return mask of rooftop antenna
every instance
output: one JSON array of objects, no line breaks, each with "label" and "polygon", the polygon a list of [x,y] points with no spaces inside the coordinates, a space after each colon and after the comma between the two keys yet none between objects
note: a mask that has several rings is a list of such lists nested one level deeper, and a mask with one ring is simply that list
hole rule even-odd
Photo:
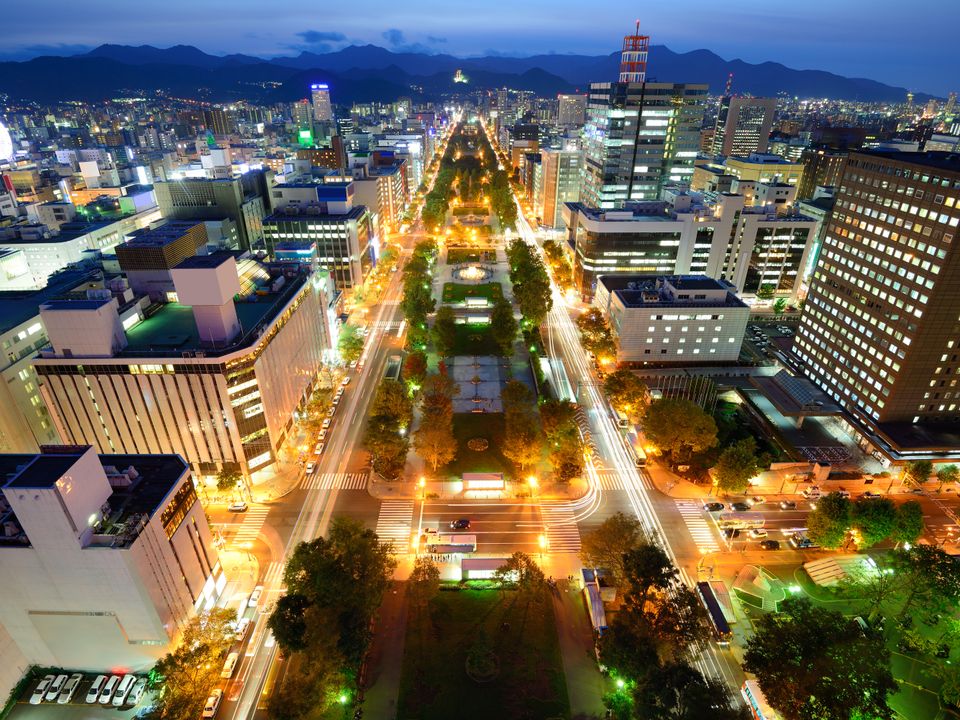
[{"label": "rooftop antenna", "polygon": [[730,98],[731,94],[732,86],[734,76],[734,72],[728,73],[725,89],[725,96]]}]

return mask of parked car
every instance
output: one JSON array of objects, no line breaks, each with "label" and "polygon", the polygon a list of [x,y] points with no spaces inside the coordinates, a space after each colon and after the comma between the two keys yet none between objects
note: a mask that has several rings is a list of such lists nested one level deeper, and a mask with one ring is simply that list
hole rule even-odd
[{"label": "parked car", "polygon": [[753,506],[759,505],[765,503],[765,498],[761,496],[753,496],[747,501]]},{"label": "parked car", "polygon": [[305,470],[305,474],[309,475],[313,474],[316,468],[316,462],[310,461],[306,463]]},{"label": "parked car", "polygon": [[795,501],[791,500],[783,500],[779,503],[781,510],[791,510],[796,509],[797,505]]},{"label": "parked car", "polygon": [[38,705],[42,703],[49,688],[56,678],[57,677],[51,674],[43,677],[35,689],[30,698],[29,703],[34,705]]},{"label": "parked car", "polygon": [[66,704],[71,701],[83,677],[81,673],[74,673],[69,678],[64,685],[57,699],[57,704]]},{"label": "parked car", "polygon": [[759,539],[767,537],[768,533],[766,529],[760,528],[752,528],[749,533],[750,537],[754,539]]},{"label": "parked car", "polygon": [[259,585],[254,588],[249,597],[248,602],[248,607],[252,608],[257,606],[261,596],[264,589],[262,585]]},{"label": "parked car", "polygon": [[221,678],[226,679],[231,679],[239,659],[239,652],[230,652],[228,655],[223,666],[221,674]]},{"label": "parked car", "polygon": [[251,618],[242,618],[236,623],[235,634],[235,639],[238,641],[242,641],[245,637],[249,629],[251,622]]},{"label": "parked car", "polygon": [[730,506],[734,511],[741,512],[745,512],[750,509],[750,505],[745,502],[735,502]]},{"label": "parked car", "polygon": [[470,528],[471,524],[469,519],[463,518],[455,520],[450,523],[450,528],[454,530],[466,530]]},{"label": "parked car", "polygon": [[322,429],[326,430],[330,427],[332,420],[329,416],[323,420],[322,427]]},{"label": "parked car", "polygon": [[813,486],[809,488],[805,488],[801,493],[803,497],[809,500],[818,500],[821,496],[821,492],[819,486]]},{"label": "parked car", "polygon": [[127,698],[127,704],[132,707],[137,705],[141,700],[147,684],[147,678],[141,676],[133,686]]},{"label": "parked car", "polygon": [[765,539],[767,540],[762,540],[759,544],[762,549],[767,550],[780,550],[780,542],[776,540],[770,539]]},{"label": "parked car", "polygon": [[324,428],[319,432],[317,437],[318,441],[322,441],[321,442],[325,440],[327,434],[327,430]]},{"label": "parked car", "polygon": [[350,383],[350,376],[345,376],[341,382],[341,386],[345,387],[346,386]]},{"label": "parked car", "polygon": [[217,711],[222,697],[222,690],[218,688],[212,691],[205,704],[201,718],[206,719],[215,717]]},{"label": "parked car", "polygon": [[48,688],[44,698],[48,703],[56,700],[68,679],[67,674],[58,674]]},{"label": "parked car", "polygon": [[337,408],[335,403],[328,409],[327,414],[328,418],[332,418],[335,414]]},{"label": "parked car", "polygon": [[725,537],[729,539],[735,539],[739,537],[741,533],[740,529],[734,528],[725,528],[723,532]]},{"label": "parked car", "polygon": [[116,688],[121,679],[120,676],[112,675],[105,683],[97,701],[101,704],[109,704],[111,701]]},{"label": "parked car", "polygon": [[866,499],[871,499],[880,498],[882,494],[870,491],[864,491],[860,497]]},{"label": "parked car", "polygon": [[85,702],[89,704],[92,704],[97,702],[99,695],[104,685],[108,679],[108,676],[104,675],[97,675],[93,681],[86,695]]},{"label": "parked car", "polygon": [[842,489],[836,491],[836,493],[840,496],[844,498],[850,498],[851,494],[849,491]]},{"label": "parked car", "polygon": [[240,513],[248,511],[248,506],[246,502],[235,502],[229,506],[228,510],[231,512]]},{"label": "parked car", "polygon": [[715,502],[712,502],[703,504],[703,509],[708,512],[717,512],[722,511],[725,507],[723,503]]},{"label": "parked car", "polygon": [[789,540],[790,545],[797,549],[813,549],[819,547],[817,544],[808,537],[802,533],[794,533]]},{"label": "parked car", "polygon": [[121,707],[126,703],[127,697],[136,681],[136,676],[131,674],[126,674],[119,684],[112,700],[112,705],[116,707]]}]

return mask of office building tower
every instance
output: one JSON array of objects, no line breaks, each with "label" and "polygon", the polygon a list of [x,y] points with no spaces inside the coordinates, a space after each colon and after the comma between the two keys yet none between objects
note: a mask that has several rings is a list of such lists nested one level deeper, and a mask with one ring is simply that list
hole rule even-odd
[{"label": "office building tower", "polygon": [[215,136],[226,136],[236,131],[236,127],[234,122],[232,116],[222,109],[218,108],[211,108],[213,109],[203,111],[205,124],[208,130],[212,131]]},{"label": "office building tower", "polygon": [[843,172],[848,153],[844,151],[837,151],[818,148],[809,148],[802,153],[801,160],[803,170],[801,179],[797,185],[797,197],[801,199],[811,199],[818,187],[830,187],[838,185]]},{"label": "office building tower", "polygon": [[538,192],[535,197],[535,212],[543,226],[559,229],[563,227],[562,212],[565,203],[578,201],[580,196],[580,173],[582,165],[580,153],[574,142],[566,149],[547,149],[541,151],[541,177]]},{"label": "office building tower", "polygon": [[329,87],[325,84],[311,84],[311,94],[314,118],[317,122],[324,123],[333,123],[334,117],[331,103]]},{"label": "office building tower", "polygon": [[310,101],[304,98],[291,104],[291,116],[293,123],[298,130],[311,129],[313,122],[313,113]]},{"label": "office building tower", "polygon": [[237,224],[241,248],[246,250],[258,244],[263,239],[262,220],[270,206],[265,172],[261,170],[252,170],[236,177],[212,180],[203,178],[186,178],[173,182],[162,182],[155,185],[156,198],[163,217],[178,220],[212,220],[228,218]]},{"label": "office building tower", "polygon": [[558,94],[557,125],[564,127],[582,127],[586,120],[586,109],[588,96],[585,94]]},{"label": "office building tower", "polygon": [[0,633],[10,639],[4,645],[4,667],[0,674],[0,691],[7,692],[29,666],[68,668],[90,672],[145,672],[176,645],[182,628],[196,610],[214,607],[227,582],[205,514],[195,490],[189,467],[180,456],[169,454],[99,454],[91,447],[51,446],[36,454],[0,454],[0,516],[5,531],[0,538]]},{"label": "office building tower", "polygon": [[753,98],[724,96],[721,101],[714,132],[712,154],[724,156],[747,156],[753,153],[766,153],[771,129],[776,108],[776,98]]},{"label": "office building tower", "polygon": [[171,220],[156,228],[143,230],[132,234],[129,239],[114,249],[120,267],[126,277],[130,287],[137,296],[147,296],[155,302],[168,302],[175,297],[172,269],[187,259],[194,256],[207,245],[206,225],[200,221],[181,221]]},{"label": "office building tower", "polygon": [[[863,446],[890,459],[919,457],[918,452],[957,452],[956,432],[960,425],[959,393],[960,354],[960,255],[957,236],[960,223],[960,161],[955,155],[936,152],[882,152],[852,152],[848,159],[793,349],[807,376],[841,404],[856,425]],[[951,428],[947,439],[935,432],[938,427]]]},{"label": "office building tower", "polygon": [[63,442],[94,445],[99,451],[179,453],[200,473],[210,477],[226,467],[248,474],[271,465],[294,427],[293,415],[309,398],[322,361],[329,359],[332,346],[327,302],[309,270],[267,265],[251,260],[237,261],[232,253],[225,252],[185,259],[171,271],[177,299],[144,315],[143,304],[96,291],[84,299],[51,300],[40,308],[51,346],[34,360],[43,395]]}]

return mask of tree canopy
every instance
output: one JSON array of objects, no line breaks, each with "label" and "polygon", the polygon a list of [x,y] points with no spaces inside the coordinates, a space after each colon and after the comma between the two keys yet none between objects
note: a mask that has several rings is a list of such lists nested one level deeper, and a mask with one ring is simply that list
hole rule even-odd
[{"label": "tree canopy", "polygon": [[658,447],[663,453],[668,453],[675,462],[684,460],[691,452],[698,452],[713,447],[717,441],[717,426],[714,419],[693,402],[681,399],[664,399],[653,401],[647,408],[643,417],[644,431],[648,440]]},{"label": "tree canopy", "polygon": [[837,548],[844,544],[851,525],[851,504],[847,497],[835,492],[821,497],[817,502],[817,507],[808,514],[807,521],[808,534],[811,540],[826,548]]},{"label": "tree canopy", "polygon": [[364,345],[364,337],[360,332],[360,328],[354,325],[346,324],[340,330],[338,341],[338,348],[341,359],[345,362],[350,363],[359,359],[362,353]]},{"label": "tree canopy", "polygon": [[636,517],[628,516],[620,511],[605,520],[597,527],[584,533],[581,538],[581,548],[580,555],[585,565],[596,568],[603,568],[612,573],[614,582],[624,590],[629,582],[624,567],[624,557],[648,540],[640,522]]},{"label": "tree canopy", "polygon": [[623,368],[608,374],[603,381],[603,387],[613,407],[626,415],[631,423],[638,423],[642,418],[647,408],[649,397],[649,392],[645,383],[630,370]]},{"label": "tree canopy", "polygon": [[453,354],[456,343],[456,320],[454,311],[450,306],[442,305],[437,311],[434,320],[432,332],[434,341],[436,345],[438,353],[442,356],[449,357]]},{"label": "tree canopy", "polygon": [[717,486],[720,491],[727,493],[743,493],[749,486],[749,480],[759,472],[760,467],[756,451],[756,442],[753,437],[747,437],[728,446],[721,453],[717,464],[714,470]]}]

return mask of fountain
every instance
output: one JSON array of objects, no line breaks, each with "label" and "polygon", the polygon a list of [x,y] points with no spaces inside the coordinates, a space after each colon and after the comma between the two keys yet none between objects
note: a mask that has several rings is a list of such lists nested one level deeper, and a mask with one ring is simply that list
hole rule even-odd
[{"label": "fountain", "polygon": [[492,276],[491,271],[483,266],[471,264],[459,267],[454,270],[452,274],[455,279],[473,282],[479,282],[487,280]]}]

